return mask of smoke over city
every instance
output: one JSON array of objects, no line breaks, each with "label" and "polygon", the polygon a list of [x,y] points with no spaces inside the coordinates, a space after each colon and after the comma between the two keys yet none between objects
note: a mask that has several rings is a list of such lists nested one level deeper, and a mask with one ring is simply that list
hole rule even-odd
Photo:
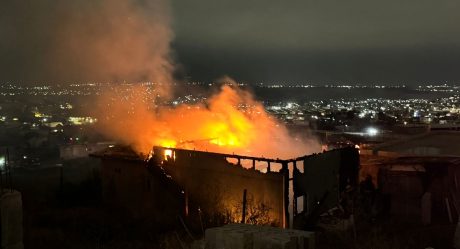
[{"label": "smoke over city", "polygon": [[[256,154],[269,156],[269,152],[277,151],[276,155],[304,154],[313,151],[307,146],[293,146],[294,150],[290,150],[281,144],[302,144],[290,138],[286,129],[265,113],[263,107],[252,99],[251,95],[235,87],[224,86],[220,93],[214,95],[207,102],[194,105],[183,105],[176,107],[162,107],[154,103],[157,96],[168,97],[172,91],[173,72],[174,68],[170,46],[173,35],[169,2],[162,0],[143,1],[131,0],[98,0],[89,2],[83,1],[62,2],[58,1],[50,1],[39,4],[33,1],[21,3],[8,3],[18,10],[27,10],[31,8],[49,8],[49,17],[40,16],[39,12],[30,13],[30,21],[38,29],[48,26],[42,34],[31,33],[30,27],[17,34],[17,42],[28,40],[36,45],[41,51],[33,51],[30,45],[24,47],[31,50],[27,52],[32,63],[37,56],[47,62],[40,65],[39,70],[30,73],[37,75],[53,75],[53,79],[70,83],[74,80],[91,79],[98,81],[122,83],[147,81],[155,83],[155,89],[149,89],[143,85],[137,86],[133,93],[124,92],[122,87],[115,86],[112,92],[103,93],[96,101],[98,108],[84,111],[94,113],[100,121],[99,131],[110,138],[133,146],[139,153],[147,153],[154,145],[158,145]],[[21,27],[20,21],[13,18],[11,13],[4,16],[16,21],[13,26]],[[2,21],[4,30],[9,27]]]},{"label": "smoke over city", "polygon": [[[28,62],[34,64],[35,70],[28,70],[22,77],[26,82],[29,78],[46,80],[51,79],[58,84],[90,81],[115,83],[113,92],[103,92],[96,102],[98,107],[83,111],[96,115],[99,121],[99,131],[109,138],[131,145],[139,152],[148,153],[153,145],[158,145],[274,157],[283,157],[301,155],[317,151],[317,143],[312,141],[304,143],[292,138],[285,127],[266,113],[262,105],[254,100],[251,95],[235,86],[230,79],[224,79],[225,84],[218,93],[212,95],[206,101],[193,104],[164,107],[164,103],[158,103],[158,95],[166,99],[173,94],[173,75],[175,67],[172,56],[171,41],[175,37],[171,26],[172,18],[169,0],[107,0],[85,1],[48,1],[39,3],[35,1],[15,2],[8,2],[17,12],[24,11],[28,18],[22,21],[14,17],[15,13],[1,13],[6,21],[0,22],[4,34],[11,34],[13,27],[17,29],[15,42],[9,39],[0,45],[5,47],[24,46],[22,56],[29,57]],[[125,83],[150,82],[154,83],[154,89],[141,84],[131,93],[122,91],[123,87],[116,87]],[[41,11],[27,12],[31,9],[41,9]]]},{"label": "smoke over city", "polygon": [[165,85],[171,81],[171,71],[173,67],[171,63],[169,45],[173,37],[173,33],[170,28],[170,9],[167,1],[159,0],[151,0],[147,1],[131,0],[58,1],[54,0],[40,1],[28,0],[24,1],[7,1],[1,5],[8,5],[4,10],[0,10],[0,33],[5,39],[0,40],[0,52],[3,58],[0,63],[7,68],[5,75],[16,81],[20,80],[26,83],[44,81],[61,84],[86,81],[101,82],[126,82],[144,81],[161,82]]},{"label": "smoke over city", "polygon": [[[226,83],[217,94],[212,95],[205,103],[167,107],[155,104],[157,96],[167,97],[171,91],[173,66],[170,57],[170,43],[172,36],[171,17],[167,15],[168,2],[159,0],[143,3],[142,8],[127,0],[117,0],[116,2],[100,1],[98,7],[88,9],[82,14],[75,14],[61,31],[64,38],[62,47],[71,51],[72,57],[65,60],[84,60],[89,57],[94,58],[93,63],[83,66],[85,73],[111,75],[119,79],[124,76],[131,79],[146,80],[157,83],[153,89],[141,84],[131,92],[123,91],[123,87],[115,87],[112,92],[105,92],[97,100],[96,116],[98,117],[100,130],[106,136],[132,146],[140,153],[148,153],[154,145],[246,154],[283,157],[301,155],[317,151],[318,147],[316,142],[303,143],[291,137],[286,129],[266,113],[262,105],[256,102],[249,93],[239,89],[231,79],[227,78],[221,80]],[[90,44],[84,53],[79,52],[80,43]],[[79,24],[85,22],[91,26]],[[103,12],[96,12],[99,7]],[[89,34],[82,37],[79,34]],[[102,25],[97,24],[102,20]]]}]

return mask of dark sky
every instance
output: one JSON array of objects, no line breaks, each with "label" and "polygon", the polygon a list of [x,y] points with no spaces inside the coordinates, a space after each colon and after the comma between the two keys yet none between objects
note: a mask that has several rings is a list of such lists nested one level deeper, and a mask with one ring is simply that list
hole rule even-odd
[{"label": "dark sky", "polygon": [[239,80],[257,82],[261,81],[270,82],[282,81],[287,82],[328,82],[337,81],[360,82],[403,82],[422,83],[447,80],[457,82],[460,78],[460,34],[459,30],[460,18],[460,2],[453,0],[345,0],[226,0],[220,1],[210,0],[190,1],[174,0],[174,6],[176,38],[175,43],[180,62],[184,64],[189,75],[198,80],[210,80],[222,74],[227,74]]},{"label": "dark sky", "polygon": [[[210,81],[227,74],[239,81],[254,82],[294,82],[329,83],[338,81],[364,83],[427,83],[448,81],[452,83],[460,83],[460,34],[458,26],[460,22],[460,2],[456,0],[216,0],[172,0],[172,9],[167,8],[166,0],[3,0],[0,6],[0,81],[28,82],[45,81],[61,82],[80,81],[142,80],[146,79],[165,80],[175,64],[179,70],[178,75],[188,75],[192,80]],[[174,63],[164,57],[168,54],[167,45],[170,41],[173,45]],[[165,29],[172,23],[172,30]]]}]

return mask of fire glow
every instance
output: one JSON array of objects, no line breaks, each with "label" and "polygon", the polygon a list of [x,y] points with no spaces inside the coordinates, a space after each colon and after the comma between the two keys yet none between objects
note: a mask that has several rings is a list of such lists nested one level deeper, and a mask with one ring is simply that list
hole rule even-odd
[{"label": "fire glow", "polygon": [[315,140],[306,138],[298,139],[291,136],[285,126],[281,124],[274,118],[268,114],[260,103],[254,100],[251,94],[235,86],[223,85],[219,93],[213,95],[203,103],[188,105],[179,105],[172,107],[154,107],[145,100],[146,90],[140,89],[131,97],[112,95],[103,96],[100,100],[99,106],[104,106],[103,116],[99,118],[103,133],[117,139],[121,142],[130,145],[140,153],[147,154],[154,145],[170,148],[192,149],[225,153],[235,153],[262,157],[266,156],[283,158],[302,155],[317,152],[319,147]]},{"label": "fire glow", "polygon": [[175,160],[175,154],[172,149],[168,149],[164,150],[164,160],[169,160],[170,158]]},{"label": "fire glow", "polygon": [[[200,103],[187,105],[170,105],[170,102],[159,102],[157,96],[166,99],[181,85],[174,82],[175,63],[170,46],[174,33],[171,27],[172,18],[170,2],[165,0],[144,1],[140,4],[131,0],[103,0],[98,4],[93,4],[74,15],[70,15],[57,35],[59,41],[56,58],[63,65],[74,65],[77,75],[105,82],[119,82],[113,84],[110,91],[102,92],[90,106],[89,115],[97,118],[96,129],[109,139],[131,146],[139,153],[147,155],[154,145],[172,148],[192,149],[225,153],[234,153],[264,157],[291,157],[320,151],[318,144],[314,139],[296,139],[290,136],[286,128],[265,112],[264,108],[249,93],[238,88],[231,79],[224,79],[225,85],[215,94]],[[68,56],[61,57],[63,51],[69,52]],[[150,81],[136,84],[126,82]],[[143,83],[152,83],[153,89]],[[128,85],[135,89],[128,90]],[[82,21],[89,25],[81,25]]]}]

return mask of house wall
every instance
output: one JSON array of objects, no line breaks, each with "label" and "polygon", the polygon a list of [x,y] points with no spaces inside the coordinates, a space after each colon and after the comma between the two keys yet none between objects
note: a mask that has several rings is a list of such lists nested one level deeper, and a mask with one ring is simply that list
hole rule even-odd
[{"label": "house wall", "polygon": [[180,188],[160,172],[153,172],[144,161],[128,160],[113,158],[102,158],[102,166],[101,170],[102,180],[102,195],[105,206],[122,214],[129,218],[146,220],[160,224],[170,225],[175,224],[177,215],[183,215],[183,205],[184,200]]},{"label": "house wall", "polygon": [[[170,160],[163,163],[163,167],[168,174],[184,189],[188,199],[190,200],[190,212],[194,212],[197,207],[209,216],[229,222],[241,222],[242,216],[242,211],[243,193],[246,188],[247,194],[246,222],[256,224],[268,224],[278,226],[283,226],[284,212],[284,179],[283,174],[278,172],[262,173],[253,169],[246,169],[239,165],[233,164],[228,162],[225,157],[210,153],[194,151],[182,151],[178,150]],[[163,152],[157,150],[156,154],[162,156]]]}]

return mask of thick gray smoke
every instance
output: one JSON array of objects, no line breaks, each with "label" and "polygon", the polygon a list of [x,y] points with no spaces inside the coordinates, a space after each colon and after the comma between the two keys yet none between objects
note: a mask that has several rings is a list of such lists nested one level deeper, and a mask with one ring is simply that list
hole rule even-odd
[{"label": "thick gray smoke", "polygon": [[167,84],[171,82],[172,63],[170,57],[170,43],[173,37],[173,33],[170,28],[171,23],[169,4],[168,0],[63,0],[26,0],[22,1],[4,0],[0,9],[0,66],[5,70],[1,78],[27,82],[46,81],[61,83],[76,81],[101,81],[105,82],[140,81],[149,81]]},{"label": "thick gray smoke", "polygon": [[[2,35],[0,50],[10,59],[12,66],[1,59],[3,64],[25,80],[48,80],[58,83],[77,81],[132,82],[147,81],[162,83],[161,87],[154,88],[163,96],[170,91],[174,66],[171,59],[170,44],[173,37],[171,26],[171,16],[168,0],[44,0],[40,1],[34,0],[15,1],[7,0],[8,12],[0,10],[1,18],[0,24]],[[146,101],[153,93],[143,86],[138,84],[134,93],[127,93],[123,87],[119,88],[115,87],[113,92],[107,91],[91,106],[91,110],[86,110],[98,118],[99,131],[108,137],[132,146],[139,152],[147,153],[155,145],[186,147],[193,147],[184,141],[209,141],[200,148],[217,151],[234,152],[256,155],[272,155],[276,157],[296,156],[315,151],[318,144],[315,140],[300,141],[290,136],[287,129],[268,114],[260,103],[256,102],[250,94],[236,87],[223,86],[220,92],[210,97],[207,102],[193,105],[180,105],[173,108],[153,105],[152,101]],[[248,107],[247,111],[237,107],[242,104]],[[26,70],[22,75],[20,69],[35,68],[36,70]]]}]

